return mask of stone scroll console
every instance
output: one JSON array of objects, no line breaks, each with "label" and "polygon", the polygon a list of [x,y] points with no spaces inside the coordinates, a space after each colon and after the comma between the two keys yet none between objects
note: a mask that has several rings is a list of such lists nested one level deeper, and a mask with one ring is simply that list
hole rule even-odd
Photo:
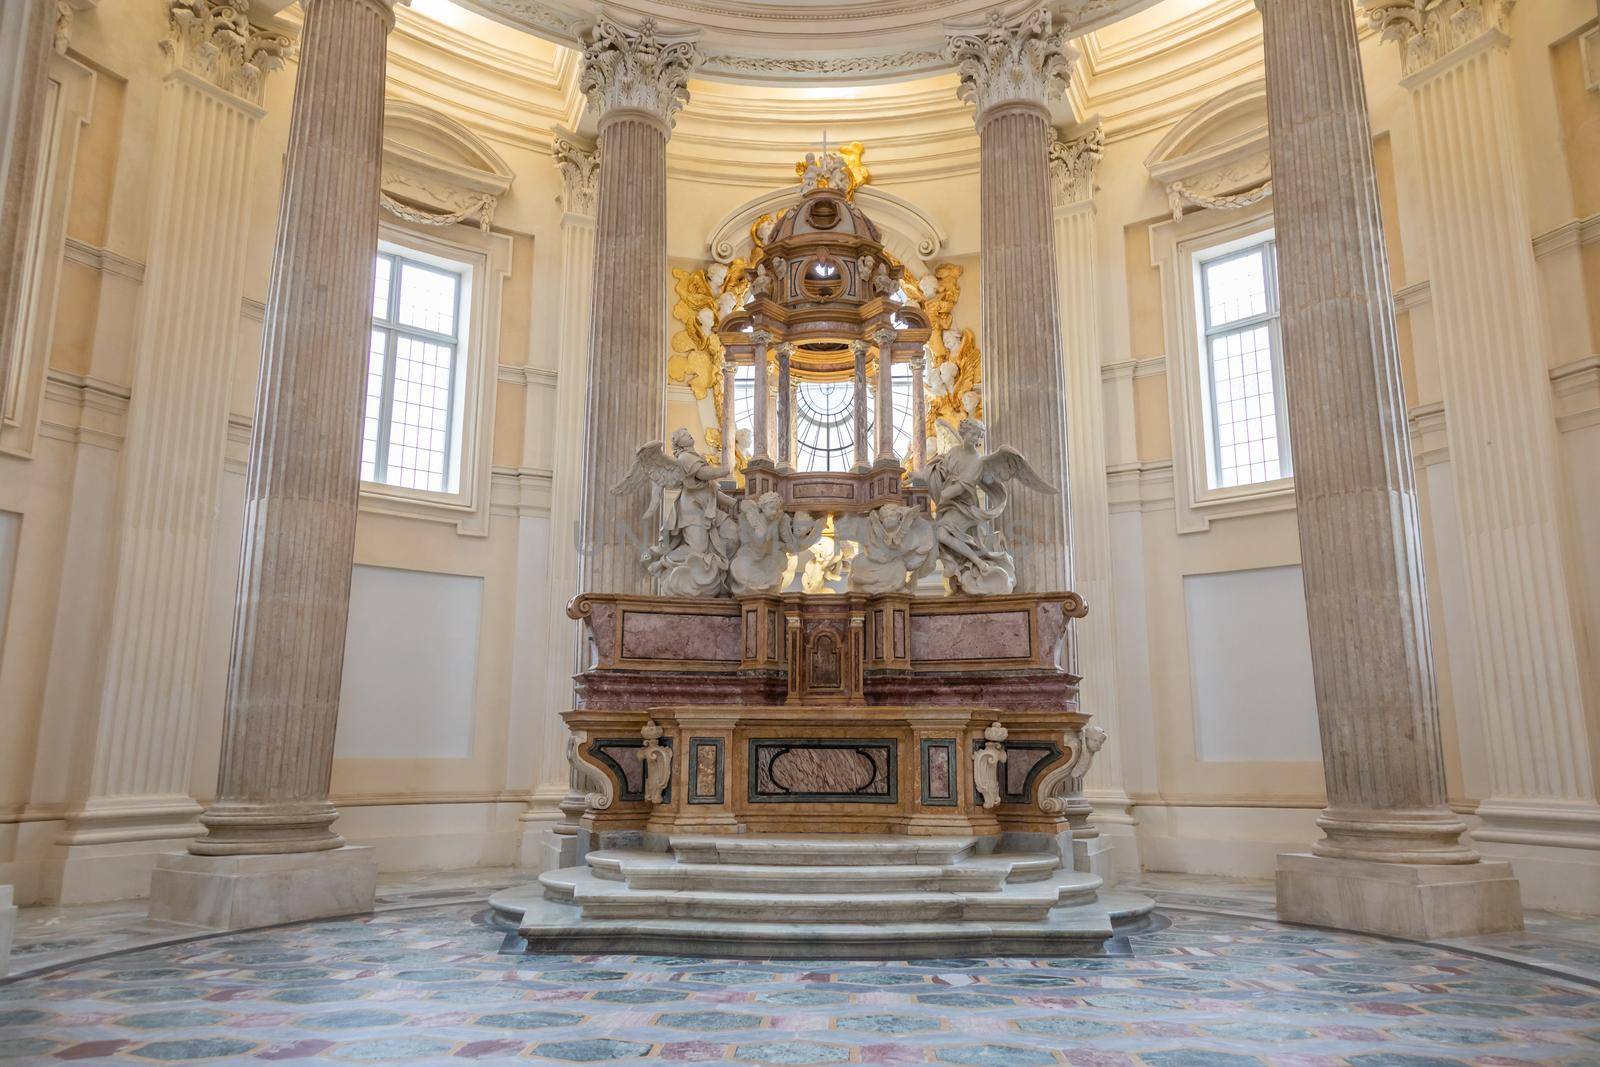
[{"label": "stone scroll console", "polygon": [[564,716],[572,733],[571,757],[591,799],[584,823],[595,841],[637,834],[776,833],[894,833],[920,835],[1068,834],[1087,812],[1070,802],[1094,747],[1095,729],[1077,707],[1077,678],[1062,667],[1069,620],[1087,613],[1077,594],[1063,592],[966,597],[757,595],[730,600],[585,594],[572,600],[567,613],[584,622],[590,663],[577,679],[576,707]]}]

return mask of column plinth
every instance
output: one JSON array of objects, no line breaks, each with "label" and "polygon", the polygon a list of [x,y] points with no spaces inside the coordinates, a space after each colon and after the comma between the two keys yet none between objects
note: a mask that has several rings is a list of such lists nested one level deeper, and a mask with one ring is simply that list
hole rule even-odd
[{"label": "column plinth", "polygon": [[[249,911],[217,902],[269,890],[284,902],[272,921],[369,909],[376,868],[369,850],[346,850],[331,825],[337,814],[328,799],[348,608],[359,485],[360,423],[377,233],[386,45],[394,17],[388,0],[307,0],[264,332],[245,497],[244,534],[217,799],[200,818],[208,832],[189,846],[193,855],[159,863],[152,882],[152,914],[211,924],[242,925],[255,921]],[[328,853],[323,864],[299,855],[291,864],[283,856]]]},{"label": "column plinth", "polygon": [[[1344,0],[1262,0],[1286,377],[1304,581],[1328,803],[1318,822],[1325,834],[1308,855],[1283,856],[1278,869],[1278,910],[1286,918],[1422,937],[1521,927],[1509,865],[1484,863],[1460,838],[1466,826],[1447,806],[1423,574],[1420,528],[1365,97],[1353,12]],[[1398,874],[1406,867],[1471,868],[1460,876]]]}]

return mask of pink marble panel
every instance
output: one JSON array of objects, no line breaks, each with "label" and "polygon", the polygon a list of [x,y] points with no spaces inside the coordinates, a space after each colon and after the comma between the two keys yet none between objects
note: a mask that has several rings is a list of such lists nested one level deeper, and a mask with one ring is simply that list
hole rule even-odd
[{"label": "pink marble panel", "polygon": [[609,658],[616,655],[614,627],[615,608],[612,604],[596,603],[592,608],[586,622],[597,653],[602,658]]},{"label": "pink marble panel", "polygon": [[738,662],[740,658],[741,622],[737,616],[687,615],[658,612],[624,611],[622,625],[622,656],[631,659]]},{"label": "pink marble panel", "polygon": [[951,795],[950,772],[950,748],[942,743],[927,747],[926,785],[925,792],[930,799],[948,799]]},{"label": "pink marble panel", "polygon": [[751,799],[796,801],[858,798],[884,800],[893,796],[891,745],[881,742],[817,744],[800,741],[764,740],[754,743],[755,772]]},{"label": "pink marble panel", "polygon": [[942,660],[954,661],[1000,659],[1024,659],[1031,656],[1028,610],[954,614],[914,615],[911,624],[911,653],[913,661]]}]

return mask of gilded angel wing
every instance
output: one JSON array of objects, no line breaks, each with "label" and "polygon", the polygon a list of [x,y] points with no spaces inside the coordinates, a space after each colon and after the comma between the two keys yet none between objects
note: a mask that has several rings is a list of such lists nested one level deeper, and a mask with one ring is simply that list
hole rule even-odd
[{"label": "gilded angel wing", "polygon": [[986,488],[1003,487],[1005,483],[1014,480],[1037,492],[1054,494],[1060,491],[1039,475],[1023,455],[1010,446],[1003,446],[982,458],[982,472],[978,481]]},{"label": "gilded angel wing", "polygon": [[618,495],[630,493],[651,484],[660,488],[671,488],[680,485],[683,479],[683,471],[666,453],[660,440],[647,442],[637,450],[634,462],[624,479],[612,487],[611,492]]}]

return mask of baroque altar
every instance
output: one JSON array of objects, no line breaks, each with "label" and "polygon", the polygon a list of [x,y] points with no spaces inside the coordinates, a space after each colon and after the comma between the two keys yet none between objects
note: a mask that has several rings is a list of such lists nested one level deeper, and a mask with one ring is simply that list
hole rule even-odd
[{"label": "baroque altar", "polygon": [[[1081,781],[1105,735],[1079,707],[1070,628],[1089,609],[1071,590],[1019,591],[1004,519],[1010,492],[1057,493],[1014,448],[990,445],[976,417],[948,426],[942,451],[927,455],[921,363],[931,330],[922,309],[900,297],[903,269],[850,197],[849,172],[831,156],[808,160],[795,204],[766,222],[743,302],[724,313],[717,332],[728,359],[754,368],[753,450],[738,472],[725,442],[720,463],[702,453],[689,430],[642,445],[612,492],[639,502],[645,536],[638,562],[653,577],[657,595],[583,593],[567,609],[583,628],[586,658],[566,720],[572,776],[566,866],[492,900],[531,950],[709,951],[775,955],[921,955],[957,952],[1098,952],[1116,927],[1148,914],[1148,899],[1106,892]],[[792,379],[849,382],[854,453],[849,469],[804,469],[795,451]],[[913,362],[910,442],[896,450],[893,366]],[[799,576],[819,561],[834,568],[826,591]]]}]

